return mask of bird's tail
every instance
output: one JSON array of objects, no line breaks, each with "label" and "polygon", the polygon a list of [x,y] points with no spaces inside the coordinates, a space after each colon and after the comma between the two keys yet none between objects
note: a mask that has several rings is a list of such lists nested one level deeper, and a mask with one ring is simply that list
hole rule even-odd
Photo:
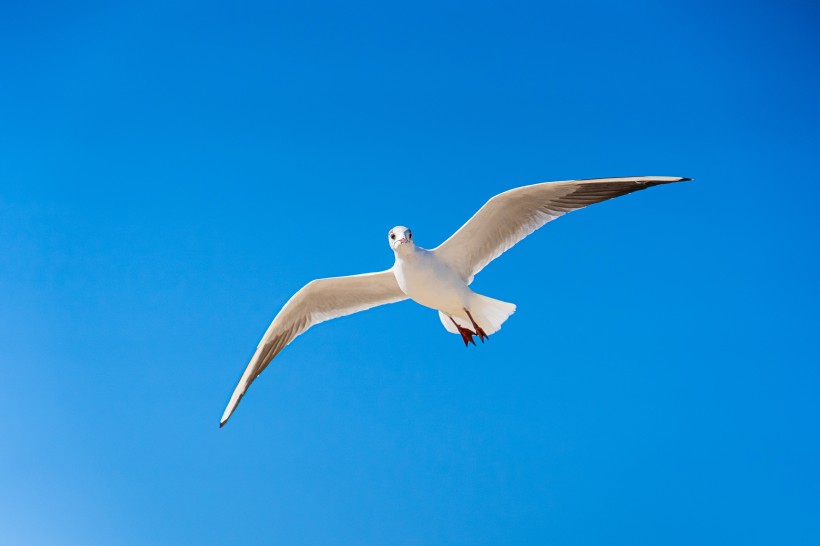
[{"label": "bird's tail", "polygon": [[[469,311],[476,323],[488,336],[500,330],[501,326],[516,310],[517,305],[473,293],[470,300]],[[473,330],[472,323],[466,313],[452,315],[453,319],[462,327]],[[458,330],[447,315],[439,311],[440,318],[444,326],[449,332],[459,334]]]}]

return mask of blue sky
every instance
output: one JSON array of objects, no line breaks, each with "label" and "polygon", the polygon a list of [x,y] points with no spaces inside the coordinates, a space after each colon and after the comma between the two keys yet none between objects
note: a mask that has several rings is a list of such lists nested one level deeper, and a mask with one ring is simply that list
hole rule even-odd
[{"label": "blue sky", "polygon": [[[0,410],[4,416],[0,449],[0,541],[4,544],[720,544],[820,544],[820,475],[817,215],[820,138],[818,8],[811,2],[303,3],[185,2],[17,2],[0,7]],[[435,247],[496,192],[542,181],[622,175],[680,175],[696,182],[652,189],[570,214],[525,240],[476,277],[475,290],[518,305],[518,311],[488,343],[467,349],[442,327],[435,312],[406,302],[320,325],[287,348],[253,386],[224,430],[216,425],[230,393],[268,323],[291,294],[312,278],[380,270],[393,264],[384,234],[395,224],[409,225],[420,246]]]}]

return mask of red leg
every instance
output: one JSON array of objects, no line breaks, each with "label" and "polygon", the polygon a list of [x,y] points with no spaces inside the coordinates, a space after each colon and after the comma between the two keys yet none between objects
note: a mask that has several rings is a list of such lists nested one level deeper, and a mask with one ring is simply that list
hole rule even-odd
[{"label": "red leg", "polygon": [[469,311],[465,307],[464,310],[471,321],[474,329],[475,329],[475,334],[479,336],[479,337],[483,344],[485,338],[488,339],[489,337],[483,330],[480,326],[478,326]]},{"label": "red leg", "polygon": [[465,348],[471,342],[476,345],[473,339],[475,333],[461,326],[451,317],[449,317],[458,330],[461,335],[465,345]]}]

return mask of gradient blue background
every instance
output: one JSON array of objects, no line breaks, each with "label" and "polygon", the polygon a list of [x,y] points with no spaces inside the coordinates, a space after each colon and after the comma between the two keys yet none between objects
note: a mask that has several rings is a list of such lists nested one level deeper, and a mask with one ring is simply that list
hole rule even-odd
[{"label": "gradient blue background", "polygon": [[[820,45],[816,2],[676,2],[439,3],[342,3],[146,2],[3,3],[0,20],[0,544],[168,544],[820,544],[820,351],[818,347],[818,152],[820,148]],[[482,293],[518,304],[518,311],[486,345],[465,349],[430,310],[405,302],[323,324],[297,340],[259,377],[224,430],[216,425],[236,381],[270,320],[291,294],[312,278],[384,269],[393,263],[385,232],[396,224],[409,225],[421,246],[436,247],[494,193],[540,181],[622,175],[680,175],[696,182],[656,188],[570,214],[533,235],[486,269],[473,286]]]}]

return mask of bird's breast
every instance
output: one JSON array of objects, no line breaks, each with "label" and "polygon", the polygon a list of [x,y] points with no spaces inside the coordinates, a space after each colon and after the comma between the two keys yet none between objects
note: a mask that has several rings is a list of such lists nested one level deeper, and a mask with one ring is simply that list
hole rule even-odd
[{"label": "bird's breast", "polygon": [[396,278],[400,288],[409,298],[424,306],[440,310],[454,309],[459,310],[465,306],[465,297],[469,293],[469,289],[463,279],[453,270],[438,260],[430,252],[418,251],[412,256],[397,259],[395,270]]}]

